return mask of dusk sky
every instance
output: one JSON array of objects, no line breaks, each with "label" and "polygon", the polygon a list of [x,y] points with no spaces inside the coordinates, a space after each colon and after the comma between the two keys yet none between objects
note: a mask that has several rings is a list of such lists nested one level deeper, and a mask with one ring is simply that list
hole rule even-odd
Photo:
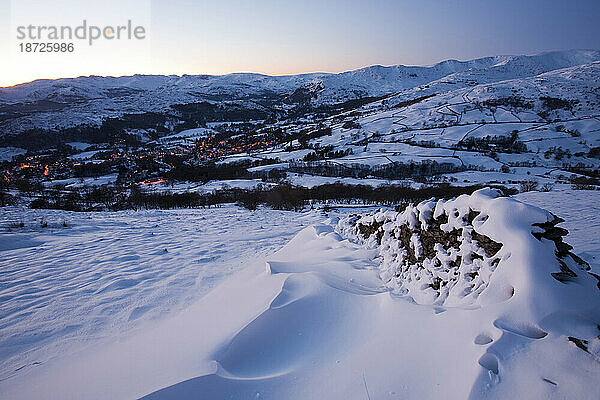
[{"label": "dusk sky", "polygon": [[[573,0],[568,2],[555,0],[515,1],[452,0],[392,1],[238,1],[148,0],[87,2],[22,0],[16,1],[0,0],[0,50],[4,55],[0,61],[0,87],[41,78],[71,77],[85,75],[178,74],[223,74],[233,72],[256,72],[279,75],[318,71],[338,72],[375,64],[426,65],[452,58],[461,60],[500,54],[530,54],[559,49],[600,49],[600,0]],[[78,24],[84,19],[101,26],[124,23],[129,19],[146,27],[147,37],[144,41],[99,43],[92,46],[77,42],[75,52],[68,54],[28,54],[19,52],[15,27],[28,24],[49,25]]]}]

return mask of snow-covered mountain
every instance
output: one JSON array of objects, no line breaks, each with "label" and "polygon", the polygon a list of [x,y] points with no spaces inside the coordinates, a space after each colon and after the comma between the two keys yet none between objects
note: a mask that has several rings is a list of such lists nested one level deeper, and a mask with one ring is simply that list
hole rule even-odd
[{"label": "snow-covered mountain", "polygon": [[433,84],[437,93],[474,85],[535,76],[550,71],[589,63],[600,60],[600,50],[571,50],[545,53],[531,56],[497,56],[465,61],[448,60],[431,66],[373,66],[338,74],[316,73],[286,76],[273,76],[245,73],[240,73],[218,76],[205,75],[159,76],[138,75],[119,77],[100,77],[96,76],[50,80],[40,80],[0,89],[0,134],[13,134],[28,129],[66,127],[82,124],[98,125],[104,118],[121,116],[126,113],[161,112],[169,110],[171,105],[199,102],[236,102],[250,108],[286,110],[295,104],[307,102],[313,105],[332,104],[369,96],[381,96]]}]

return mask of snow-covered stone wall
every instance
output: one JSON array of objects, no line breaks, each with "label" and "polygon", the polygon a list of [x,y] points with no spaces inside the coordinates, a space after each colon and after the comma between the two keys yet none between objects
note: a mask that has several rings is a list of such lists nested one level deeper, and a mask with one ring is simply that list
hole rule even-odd
[{"label": "snow-covered stone wall", "polygon": [[[410,297],[419,304],[468,307],[509,300],[519,288],[522,296],[533,296],[540,284],[563,285],[585,278],[593,280],[596,276],[588,272],[589,266],[580,258],[571,252],[572,247],[562,241],[568,231],[555,225],[563,221],[549,212],[500,195],[498,191],[483,188],[470,196],[464,195],[452,200],[425,201],[417,205],[408,205],[402,212],[380,211],[372,215],[347,217],[339,222],[338,231],[344,236],[376,249],[380,258],[381,277],[395,294]],[[544,277],[532,285],[532,279],[538,275]],[[537,293],[543,298],[548,294]],[[541,299],[530,299],[535,303]]]}]

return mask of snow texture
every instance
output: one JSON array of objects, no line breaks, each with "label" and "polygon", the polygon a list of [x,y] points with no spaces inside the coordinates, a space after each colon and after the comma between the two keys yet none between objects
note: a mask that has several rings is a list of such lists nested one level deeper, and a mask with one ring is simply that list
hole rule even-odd
[{"label": "snow texture", "polygon": [[[557,228],[558,220],[548,211],[484,190],[449,201],[427,201],[399,212],[383,211],[360,217],[331,216],[323,223],[304,228],[278,252],[255,260],[247,268],[232,275],[180,313],[107,343],[92,344],[78,352],[55,357],[0,382],[0,394],[9,399],[118,398],[177,399],[211,398],[260,399],[352,398],[389,399],[505,399],[509,398],[548,399],[599,399],[597,377],[600,373],[600,291],[597,278],[561,243],[564,232]],[[435,232],[442,236],[458,230],[455,246],[429,247],[424,232]],[[421,268],[406,263],[396,235],[404,227],[411,229],[406,238]],[[403,265],[416,272],[409,283],[401,282],[393,271],[402,273]],[[428,286],[432,276],[444,279],[438,290]],[[368,235],[360,232],[358,225],[378,227]],[[478,271],[478,276],[468,281],[468,272]],[[463,258],[459,264],[451,247]],[[472,286],[470,294],[458,289]],[[587,206],[596,200],[590,195]]]}]

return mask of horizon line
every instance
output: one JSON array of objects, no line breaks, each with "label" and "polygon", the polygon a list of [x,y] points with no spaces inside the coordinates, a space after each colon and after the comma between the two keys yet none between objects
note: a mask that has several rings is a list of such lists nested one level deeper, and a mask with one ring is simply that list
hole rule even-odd
[{"label": "horizon line", "polygon": [[578,49],[573,49],[550,50],[527,54],[505,54],[491,55],[467,59],[456,59],[452,58],[439,61],[432,64],[370,64],[355,68],[347,69],[335,72],[319,71],[315,71],[295,73],[288,73],[274,74],[252,71],[236,71],[219,74],[198,73],[168,74],[139,73],[120,75],[98,75],[94,74],[73,76],[68,76],[53,78],[38,78],[28,81],[20,82],[6,86],[0,86],[0,89],[7,89],[40,81],[50,81],[65,80],[85,78],[123,78],[140,76],[157,77],[162,76],[166,77],[175,76],[181,78],[187,76],[195,77],[200,76],[221,77],[233,75],[258,75],[268,77],[285,77],[320,74],[329,75],[336,75],[374,67],[381,67],[385,68],[396,67],[417,67],[430,68],[442,63],[450,61],[465,62],[494,57],[515,57],[522,56],[529,57],[552,53],[575,51],[600,51],[600,49]]}]

